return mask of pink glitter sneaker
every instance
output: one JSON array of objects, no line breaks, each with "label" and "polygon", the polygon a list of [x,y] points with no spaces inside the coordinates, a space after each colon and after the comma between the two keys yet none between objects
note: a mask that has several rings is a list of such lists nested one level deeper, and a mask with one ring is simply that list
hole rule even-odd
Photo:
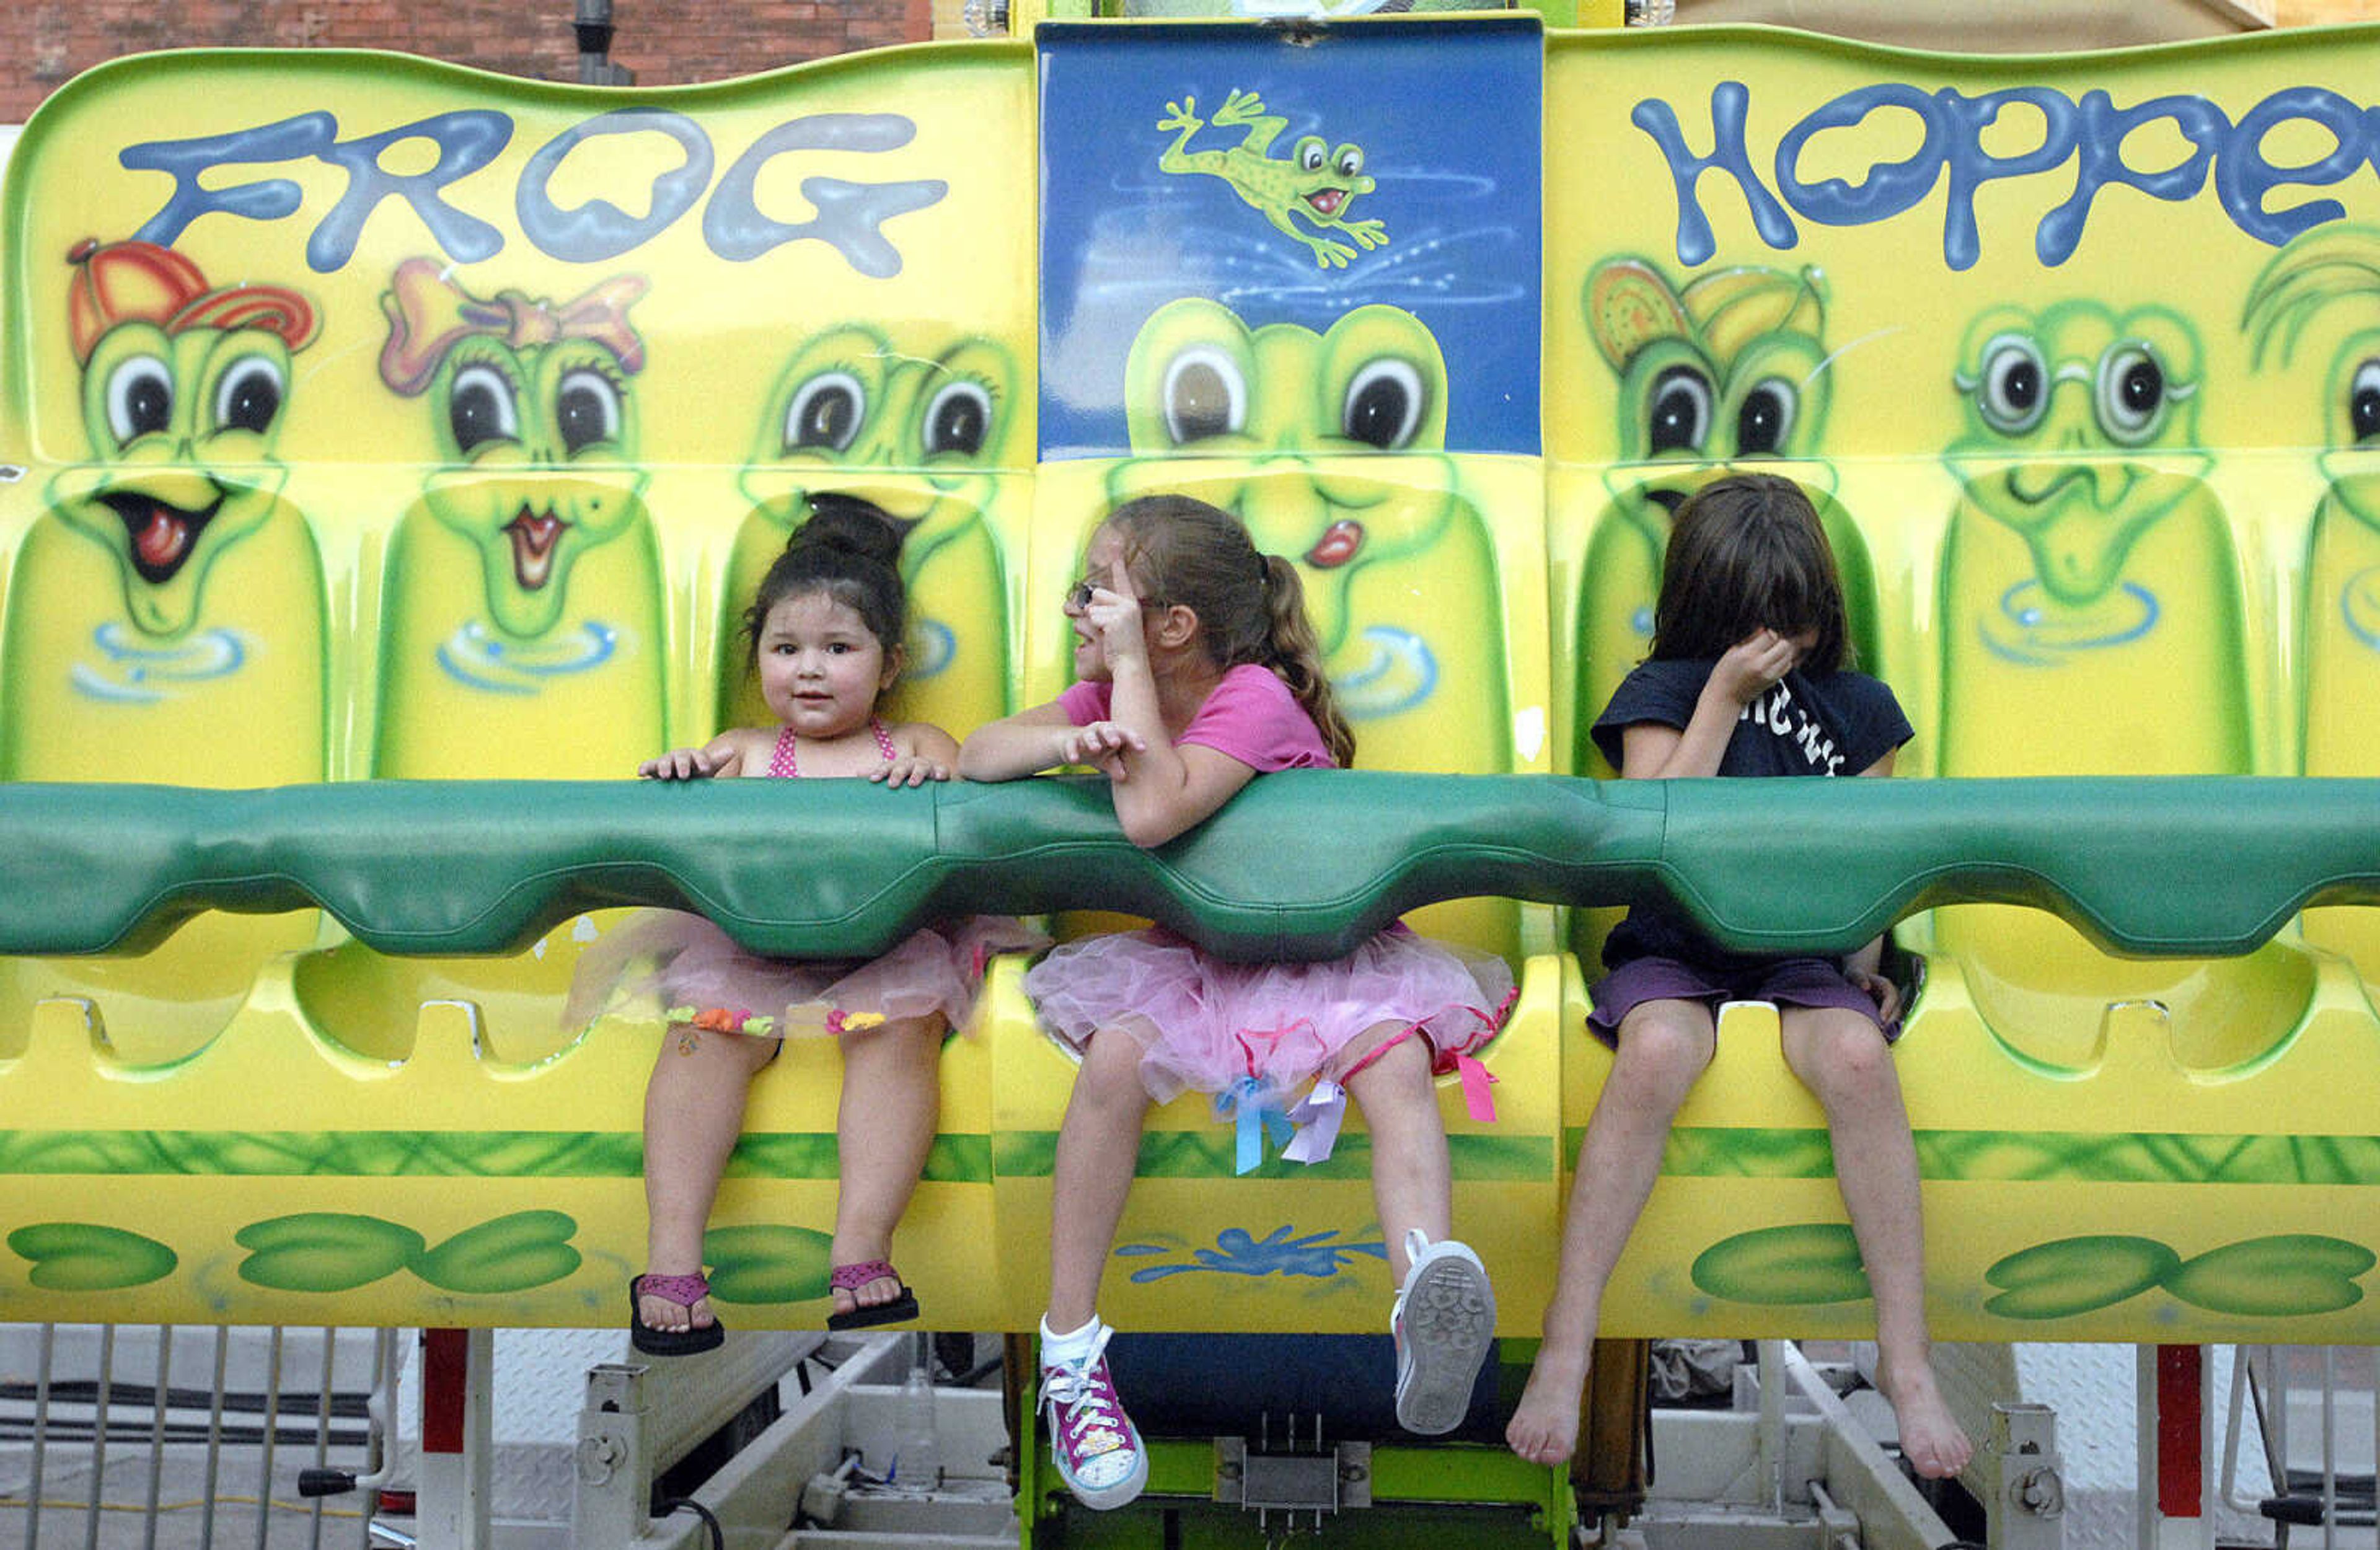
[{"label": "pink glitter sneaker", "polygon": [[1126,1505],[1140,1495],[1148,1481],[1148,1461],[1142,1439],[1120,1403],[1103,1353],[1113,1330],[1103,1326],[1081,1363],[1042,1363],[1040,1402],[1048,1420],[1053,1458],[1062,1479],[1077,1500],[1089,1508],[1107,1510]]}]

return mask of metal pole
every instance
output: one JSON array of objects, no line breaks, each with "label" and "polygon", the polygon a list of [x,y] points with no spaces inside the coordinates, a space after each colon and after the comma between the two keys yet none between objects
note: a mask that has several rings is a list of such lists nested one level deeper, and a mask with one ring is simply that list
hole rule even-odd
[{"label": "metal pole", "polygon": [[1782,1516],[1784,1491],[1784,1387],[1783,1341],[1765,1338],[1756,1343],[1759,1403],[1757,1424],[1757,1469],[1766,1508],[1771,1515]]},{"label": "metal pole", "polygon": [[219,1325],[214,1329],[213,1364],[201,1503],[200,1545],[212,1547],[221,1458],[225,1389],[226,1373],[229,1328]]},{"label": "metal pole", "polygon": [[284,1350],[284,1328],[276,1324],[270,1332],[259,1468],[255,1550],[267,1550],[273,1499],[273,1481]]},{"label": "metal pole", "polygon": [[[317,1469],[326,1465],[332,1418],[332,1406],[337,1331],[334,1326],[322,1329],[323,1346],[316,1408],[316,1439],[313,1461]],[[323,1499],[316,1496],[313,1500],[309,1540],[310,1550],[320,1550],[323,1525]]]},{"label": "metal pole", "polygon": [[425,1329],[421,1367],[422,1422],[417,1520],[419,1542],[429,1550],[490,1550],[490,1456],[492,1445],[493,1337],[489,1329]]},{"label": "metal pole", "polygon": [[170,1395],[171,1360],[175,1328],[164,1324],[157,1329],[160,1344],[155,1382],[155,1402],[153,1411],[146,1524],[143,1541],[144,1550],[155,1550]]},{"label": "metal pole", "polygon": [[91,1487],[86,1512],[86,1550],[97,1550],[103,1500],[105,1495],[104,1479],[107,1419],[112,1401],[112,1375],[115,1326],[103,1324],[101,1327],[97,1386],[94,1404]]},{"label": "metal pole", "polygon": [[586,85],[632,85],[634,74],[611,61],[608,56],[614,33],[612,0],[575,0],[574,25],[579,54],[579,81]]},{"label": "metal pole", "polygon": [[45,1483],[45,1448],[55,1332],[55,1324],[43,1324],[39,1339],[28,1497],[28,1513],[24,1544],[28,1550],[35,1546]]}]

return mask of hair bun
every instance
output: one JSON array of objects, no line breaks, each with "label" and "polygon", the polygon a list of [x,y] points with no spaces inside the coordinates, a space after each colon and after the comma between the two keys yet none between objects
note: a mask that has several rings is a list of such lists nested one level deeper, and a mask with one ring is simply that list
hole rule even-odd
[{"label": "hair bun", "polygon": [[876,503],[837,490],[812,493],[807,500],[812,515],[789,539],[787,551],[808,547],[844,551],[890,567],[896,567],[905,535],[902,528]]}]

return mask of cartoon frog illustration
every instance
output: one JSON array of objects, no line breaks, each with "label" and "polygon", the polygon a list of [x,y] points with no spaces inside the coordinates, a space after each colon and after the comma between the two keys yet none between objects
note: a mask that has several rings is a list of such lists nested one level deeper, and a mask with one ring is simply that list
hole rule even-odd
[{"label": "cartoon frog illustration", "polygon": [[[318,782],[326,773],[326,605],[321,560],[308,524],[283,494],[289,472],[275,454],[297,389],[292,359],[317,337],[320,315],[307,296],[269,282],[215,285],[189,255],[145,242],[83,240],[71,249],[63,342],[79,370],[88,460],[58,470],[13,563],[0,641],[0,775],[10,781],[164,781],[201,787]],[[313,914],[204,916],[188,922],[153,953],[120,959],[0,961],[0,1024],[18,1023],[37,998],[67,994],[91,1002],[120,1059],[142,1064],[185,1058],[214,1035],[244,999],[261,963],[312,938]]]},{"label": "cartoon frog illustration", "polygon": [[1581,770],[1601,768],[1584,730],[1648,646],[1671,515],[1688,495],[1742,460],[1797,459],[1790,475],[1811,490],[1836,550],[1858,648],[1874,661],[1872,575],[1863,539],[1830,496],[1833,470],[1818,458],[1832,391],[1824,331],[1828,291],[1819,270],[1736,266],[1708,271],[1679,285],[1646,260],[1622,254],[1599,262],[1587,274],[1582,292],[1585,322],[1598,353],[1619,378],[1616,459],[1603,476],[1608,504],[1593,518],[1582,575],[1576,664],[1574,752]]},{"label": "cartoon frog illustration", "polygon": [[[1415,708],[1464,660],[1484,673],[1488,664],[1474,658],[1483,633],[1427,628],[1432,618],[1464,617],[1422,597],[1487,586],[1480,606],[1493,608],[1487,551],[1476,516],[1462,501],[1444,445],[1448,391],[1443,357],[1428,328],[1406,310],[1378,304],[1351,310],[1324,333],[1284,322],[1252,329],[1220,303],[1193,297],[1164,305],[1143,326],[1126,359],[1125,407],[1131,445],[1140,462],[1123,465],[1110,480],[1116,499],[1160,484],[1189,489],[1242,516],[1261,550],[1297,560],[1325,661],[1354,715],[1378,721]],[[1391,469],[1353,459],[1384,452],[1402,454]],[[1402,598],[1403,583],[1423,590]]]},{"label": "cartoon frog illustration", "polygon": [[[901,570],[910,590],[910,624],[903,675],[894,692],[900,715],[963,728],[1005,714],[1010,679],[1002,563],[988,517],[1003,486],[997,473],[1023,455],[1017,365],[1007,346],[981,335],[937,333],[914,326],[898,337],[873,323],[850,323],[821,331],[795,346],[768,399],[740,487],[756,506],[740,531],[724,593],[722,639],[734,636],[733,599],[745,599],[808,514],[808,496],[828,488],[865,495],[905,527]],[[737,656],[722,671],[721,724],[751,724],[769,717]]]},{"label": "cartoon frog illustration", "polygon": [[1953,374],[1968,423],[1944,456],[1961,490],[1945,539],[1940,626],[1948,705],[1940,747],[1944,773],[2246,772],[2246,700],[2237,560],[2223,514],[2200,478],[2211,463],[2198,442],[2199,345],[2180,317],[2158,306],[2120,312],[2095,299],[2070,299],[2035,311],[2010,305],[1987,310],[1968,326]]},{"label": "cartoon frog illustration", "polygon": [[[2193,491],[2210,461],[2196,450],[2196,342],[2177,315],[2151,307],[2119,317],[2101,303],[2076,301],[2053,306],[2037,316],[2013,306],[1987,312],[1970,326],[1954,376],[1968,414],[1969,430],[1947,454],[1974,507],[2022,536],[2046,598],[2068,610],[2084,609],[2108,597],[2138,540]],[[2167,454],[2154,464],[2129,454]]]},{"label": "cartoon frog illustration", "polygon": [[[1288,322],[1251,327],[1220,302],[1192,297],[1165,304],[1144,323],[1126,358],[1124,404],[1133,458],[1107,474],[1109,503],[1158,490],[1183,490],[1235,514],[1247,527],[1257,549],[1295,562],[1327,672],[1357,733],[1365,768],[1472,772],[1510,769],[1516,743],[1502,636],[1491,623],[1504,616],[1488,529],[1445,447],[1450,387],[1442,353],[1427,325],[1405,310],[1379,304],[1353,309],[1322,333]],[[1471,902],[1444,907],[1443,928],[1482,943],[1505,940],[1514,917],[1505,904]],[[1086,500],[1085,544],[1098,503]]]},{"label": "cartoon frog illustration", "polygon": [[[1995,307],[1969,324],[1952,374],[1968,422],[1943,459],[1961,488],[1944,539],[1936,633],[1941,650],[1938,770],[1941,775],[2247,774],[2252,767],[2240,563],[2226,515],[2201,478],[2211,464],[2199,441],[2200,345],[2183,319],[2160,306],[2120,309],[2091,297],[2040,308]],[[2112,961],[2089,949],[2069,926],[2039,912],[1967,905],[1937,915],[1937,942],[1958,956],[1985,1020],[2030,1058],[2070,1070],[2089,1066],[2112,1001],[2153,999],[2169,1020],[2177,1058],[2191,1065],[2244,1059],[2292,1029],[2309,981],[2296,949],[2271,945],[2252,958],[2208,963]]]},{"label": "cartoon frog illustration", "polygon": [[[2302,572],[2302,771],[2316,776],[2369,776],[2380,771],[2380,729],[2369,708],[2380,700],[2380,227],[2338,224],[2318,226],[2290,243],[2269,261],[2248,293],[2242,324],[2252,334],[2254,365],[2291,365],[2303,344],[2326,345],[2327,360],[2301,407],[2317,466],[2325,482],[2310,523]],[[2352,957],[2367,981],[2380,982],[2380,924],[2351,909],[2321,909],[2305,914],[2306,936]]]},{"label": "cartoon frog illustration", "polygon": [[[1284,160],[1266,154],[1289,120],[1267,113],[1257,92],[1231,91],[1211,121],[1219,128],[1245,128],[1243,142],[1229,150],[1188,151],[1188,140],[1208,122],[1198,117],[1195,96],[1170,103],[1157,127],[1176,137],[1160,156],[1160,170],[1169,174],[1206,174],[1219,178],[1279,229],[1312,250],[1318,268],[1346,267],[1361,249],[1383,247],[1390,241],[1382,221],[1348,219],[1347,211],[1354,199],[1375,188],[1376,180],[1365,173],[1362,148],[1347,142],[1331,149],[1320,135],[1301,136]],[[1356,248],[1316,233],[1342,232]],[[1292,216],[1317,229],[1315,234],[1300,229]]]},{"label": "cartoon frog illustration", "polygon": [[[426,478],[421,506],[401,520],[391,542],[382,607],[382,697],[374,772],[389,778],[583,778],[630,768],[663,737],[658,558],[645,507],[632,380],[645,355],[626,312],[647,287],[641,276],[615,275],[565,304],[508,289],[484,297],[454,282],[437,260],[419,257],[400,263],[382,301],[390,325],[379,364],[383,381],[401,396],[427,398],[441,465]],[[506,738],[455,738],[451,729],[486,716],[502,705]]]},{"label": "cartoon frog illustration", "polygon": [[308,526],[280,497],[288,470],[273,456],[293,388],[292,357],[317,334],[313,305],[289,288],[259,283],[215,287],[188,256],[144,242],[82,242],[71,253],[67,339],[82,369],[82,411],[91,460],[62,469],[49,485],[50,515],[30,532],[8,599],[8,660],[55,662],[55,672],[8,674],[0,733],[6,779],[138,779],[148,770],[134,749],[175,747],[180,781],[198,784],[320,779],[323,769],[322,699],[323,605],[320,560]]}]

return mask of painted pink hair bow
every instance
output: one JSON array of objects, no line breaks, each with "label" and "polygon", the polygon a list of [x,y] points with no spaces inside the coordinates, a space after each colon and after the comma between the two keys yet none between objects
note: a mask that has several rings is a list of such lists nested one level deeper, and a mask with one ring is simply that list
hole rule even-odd
[{"label": "painted pink hair bow", "polygon": [[559,305],[508,289],[488,298],[475,297],[448,279],[437,260],[418,257],[401,261],[381,303],[390,321],[390,333],[380,359],[381,377],[397,394],[413,397],[425,390],[448,352],[465,337],[495,337],[513,349],[543,345],[566,338],[589,338],[611,351],[625,372],[637,372],[643,363],[642,345],[625,313],[649,287],[640,275],[616,275],[600,283],[572,301]]}]

